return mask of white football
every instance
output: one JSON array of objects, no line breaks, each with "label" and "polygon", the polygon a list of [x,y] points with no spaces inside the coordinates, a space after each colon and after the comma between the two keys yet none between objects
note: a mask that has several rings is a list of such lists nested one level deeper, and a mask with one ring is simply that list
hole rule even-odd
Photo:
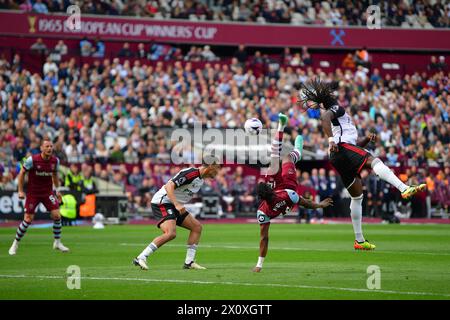
[{"label": "white football", "polygon": [[252,135],[257,135],[261,132],[262,128],[262,124],[260,120],[256,118],[249,118],[245,123],[244,128],[247,134]]}]

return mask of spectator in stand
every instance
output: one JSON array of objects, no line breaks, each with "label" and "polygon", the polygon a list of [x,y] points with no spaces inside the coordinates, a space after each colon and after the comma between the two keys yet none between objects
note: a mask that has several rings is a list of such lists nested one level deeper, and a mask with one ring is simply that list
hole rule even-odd
[{"label": "spectator in stand", "polygon": [[14,158],[16,161],[21,163],[23,159],[27,156],[27,148],[25,145],[24,140],[23,138],[19,138],[18,140],[17,138],[17,143],[15,144],[13,154]]},{"label": "spectator in stand", "polygon": [[135,164],[139,162],[139,158],[137,153],[134,149],[132,145],[128,145],[128,146],[125,152],[124,153],[124,162],[130,164]]},{"label": "spectator in stand", "polygon": [[387,165],[391,167],[394,167],[399,166],[398,158],[398,154],[395,151],[395,147],[390,147],[389,150],[388,154],[386,156],[387,159],[386,164]]},{"label": "spectator in stand", "polygon": [[238,49],[234,54],[233,56],[236,57],[239,62],[240,63],[241,63],[244,67],[246,63],[248,58],[248,54],[246,50],[246,47],[242,44],[240,45],[239,45]]},{"label": "spectator in stand", "polygon": [[92,175],[92,167],[89,165],[84,165],[86,166],[82,166],[82,171],[80,184],[81,188],[81,192],[86,195],[99,193],[99,191]]},{"label": "spectator in stand", "polygon": [[[33,10],[33,6],[31,2],[31,0],[24,0],[20,2],[22,2],[19,6],[20,10],[24,12],[31,12]],[[6,8],[1,8],[4,9],[8,9]]]},{"label": "spectator in stand", "polygon": [[308,51],[307,47],[303,46],[302,49],[302,61],[303,65],[307,66],[311,66],[312,64],[312,59],[310,53]]},{"label": "spectator in stand", "polygon": [[370,59],[369,54],[365,46],[361,50],[357,50],[355,54],[355,63],[357,66],[361,66],[365,68],[369,68],[370,66]]},{"label": "spectator in stand", "polygon": [[138,189],[142,188],[142,185],[144,178],[139,167],[140,166],[134,166],[131,173],[128,178],[128,184],[137,188]]},{"label": "spectator in stand", "polygon": [[185,57],[185,61],[201,61],[202,57],[198,50],[196,46],[191,46],[190,50],[189,51]]},{"label": "spectator in stand", "polygon": [[[328,177],[326,176],[326,172],[324,168],[320,168],[319,170],[318,183],[318,192],[320,201],[321,201],[332,196],[332,192]],[[328,216],[330,215],[326,209],[327,208],[323,209],[323,215]]]},{"label": "spectator in stand", "polygon": [[354,70],[356,67],[355,61],[353,55],[350,53],[348,53],[344,59],[342,63],[342,67]]},{"label": "spectator in stand", "polygon": [[48,50],[47,47],[43,41],[43,39],[42,38],[38,38],[34,44],[29,48],[37,53],[42,54],[47,54]]},{"label": "spectator in stand", "polygon": [[285,47],[283,53],[281,57],[281,63],[284,65],[290,65],[291,61],[293,57],[293,56],[289,47]]},{"label": "spectator in stand", "polygon": [[125,57],[129,58],[134,56],[133,53],[130,48],[130,44],[127,42],[126,41],[123,45],[122,49],[119,51],[118,56],[121,57]]},{"label": "spectator in stand", "polygon": [[80,53],[82,57],[86,57],[91,56],[93,48],[91,42],[86,38],[88,37],[84,37],[80,42]]},{"label": "spectator in stand", "polygon": [[48,12],[49,12],[46,4],[41,1],[43,0],[35,0],[35,2],[33,6],[33,11],[42,14],[48,14]]},{"label": "spectator in stand", "polygon": [[331,197],[333,200],[333,204],[334,204],[331,208],[327,208],[327,209],[324,214],[326,213],[329,217],[334,217],[341,213],[340,211],[342,203],[341,197],[341,193],[344,188],[344,187],[343,183],[339,175],[338,176],[334,170],[330,170],[329,173],[328,184],[329,182],[329,188],[331,191]]},{"label": "spectator in stand", "polygon": [[57,64],[53,61],[52,61],[51,57],[47,57],[46,62],[43,67],[43,72],[44,76],[48,75],[49,72],[53,72],[55,74],[59,73],[58,72],[58,68]]},{"label": "spectator in stand", "polygon": [[370,175],[366,171],[361,175],[365,177],[364,182],[366,189],[367,193],[366,210],[367,215],[373,217],[378,217],[382,216],[381,211],[383,203],[384,193],[383,191],[386,183],[375,175]]},{"label": "spectator in stand", "polygon": [[96,38],[92,50],[92,56],[101,58],[104,57],[105,53],[105,45],[103,41],[99,38]]},{"label": "spectator in stand", "polygon": [[139,43],[138,45],[138,49],[136,55],[136,57],[142,59],[147,58],[147,52],[146,52],[144,43]]},{"label": "spectator in stand", "polygon": [[203,60],[208,61],[214,61],[218,60],[216,56],[211,50],[209,45],[205,45],[203,50],[201,54],[203,58]]},{"label": "spectator in stand", "polygon": [[317,168],[313,168],[315,169],[312,169],[310,179],[311,186],[318,192],[320,187],[320,181],[318,173],[318,169]]},{"label": "spectator in stand", "polygon": [[303,66],[303,63],[301,58],[301,54],[296,52],[290,61],[290,66],[295,67]]},{"label": "spectator in stand", "polygon": [[436,71],[440,70],[440,67],[436,56],[431,56],[430,62],[428,66],[428,70],[431,71]]},{"label": "spectator in stand", "polygon": [[[306,217],[305,218],[307,224],[311,223],[315,223],[318,221],[319,223],[323,222],[323,213],[321,210],[315,209],[311,209],[305,208],[301,206],[298,206],[299,210],[299,214],[296,222],[300,223],[302,217]],[[311,192],[310,190],[306,190],[302,193],[302,197],[306,200],[310,201],[315,202],[314,196]]]},{"label": "spectator in stand", "polygon": [[81,183],[82,177],[76,164],[71,164],[67,173],[65,177],[65,181],[64,186],[72,191],[81,191]]},{"label": "spectator in stand", "polygon": [[438,66],[438,70],[446,71],[448,67],[445,60],[445,56],[441,56],[443,55],[439,56]]},{"label": "spectator in stand", "polygon": [[66,44],[65,44],[63,40],[59,40],[57,44],[54,49],[55,49],[56,53],[57,52],[62,56],[66,55],[68,52],[68,48]]}]

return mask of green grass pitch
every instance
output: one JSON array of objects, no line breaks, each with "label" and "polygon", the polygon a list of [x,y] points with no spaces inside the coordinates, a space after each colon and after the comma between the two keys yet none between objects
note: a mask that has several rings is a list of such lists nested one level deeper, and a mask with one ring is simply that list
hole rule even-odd
[{"label": "green grass pitch", "polygon": [[[52,229],[30,228],[22,241],[17,256],[8,256],[8,250],[15,233],[15,228],[0,228],[0,299],[188,299],[253,299],[257,300],[328,299],[450,299],[450,225],[364,225],[365,236],[378,246],[375,252],[354,252],[353,247],[353,232],[351,224],[317,225],[277,224],[273,223],[270,232],[269,251],[262,273],[257,274],[250,271],[257,261],[259,241],[259,226],[255,224],[205,224],[196,260],[209,269],[205,270],[182,270],[186,251],[185,244],[188,232],[179,227],[177,238],[150,257],[149,262],[150,271],[143,271],[131,265],[131,261],[160,231],[154,226],[133,225],[108,226],[103,230],[95,230],[88,226],[63,227],[63,243],[71,249],[70,253],[65,254],[52,250]],[[75,264],[81,269],[81,288],[72,290],[67,289],[67,267]],[[373,264],[380,268],[380,289],[367,289],[368,276],[367,268]]]}]

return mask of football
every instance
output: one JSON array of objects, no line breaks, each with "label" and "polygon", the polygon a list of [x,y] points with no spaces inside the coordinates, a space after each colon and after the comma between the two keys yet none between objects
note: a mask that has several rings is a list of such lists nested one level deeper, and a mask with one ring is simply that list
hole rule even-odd
[{"label": "football", "polygon": [[252,135],[257,135],[261,132],[262,128],[262,124],[260,120],[256,118],[249,118],[245,123],[244,128],[247,134]]}]

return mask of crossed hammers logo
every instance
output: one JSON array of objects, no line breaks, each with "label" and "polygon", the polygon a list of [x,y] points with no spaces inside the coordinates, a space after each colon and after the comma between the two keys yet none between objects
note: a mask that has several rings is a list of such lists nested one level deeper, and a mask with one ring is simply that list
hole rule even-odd
[{"label": "crossed hammers logo", "polygon": [[340,29],[338,34],[335,29],[333,29],[330,31],[330,35],[331,35],[334,37],[332,41],[331,40],[331,45],[333,45],[333,46],[337,44],[344,46],[344,41],[341,39],[344,35],[345,37],[345,31],[341,29]]}]

